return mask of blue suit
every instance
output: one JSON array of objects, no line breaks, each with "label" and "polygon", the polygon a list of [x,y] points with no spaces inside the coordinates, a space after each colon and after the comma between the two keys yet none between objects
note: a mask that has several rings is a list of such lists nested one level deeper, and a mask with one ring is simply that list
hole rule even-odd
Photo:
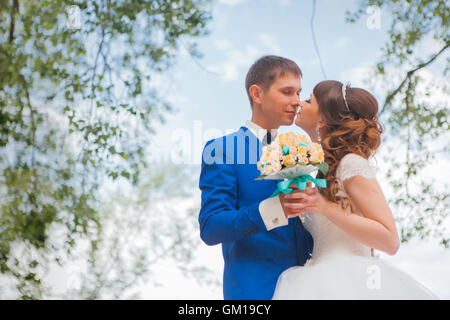
[{"label": "blue suit", "polygon": [[298,218],[289,218],[289,224],[268,231],[259,212],[259,204],[273,193],[279,180],[253,180],[260,175],[256,165],[261,155],[262,145],[256,136],[246,127],[241,127],[238,131],[226,136],[208,141],[204,147],[199,185],[202,192],[199,219],[201,239],[208,245],[215,245],[221,243],[224,260],[223,291],[224,299],[272,299],[278,277],[287,268],[298,265],[303,265],[311,256],[314,240]]}]

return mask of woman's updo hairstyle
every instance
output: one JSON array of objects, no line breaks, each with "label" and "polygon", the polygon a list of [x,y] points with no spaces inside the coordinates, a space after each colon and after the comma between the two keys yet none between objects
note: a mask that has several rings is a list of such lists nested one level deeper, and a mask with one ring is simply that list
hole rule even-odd
[{"label": "woman's updo hairstyle", "polygon": [[324,160],[329,164],[329,171],[325,177],[320,171],[317,178],[326,178],[327,182],[327,188],[319,191],[329,200],[335,202],[340,202],[345,209],[349,205],[348,199],[336,196],[338,189],[336,178],[336,170],[342,158],[349,153],[353,153],[368,159],[379,147],[383,130],[377,116],[378,110],[378,104],[374,96],[364,89],[358,88],[352,88],[348,85],[344,86],[341,82],[337,81],[327,80],[317,84],[313,90],[313,93],[318,103],[320,116],[325,125],[320,131],[321,142],[324,153]]}]

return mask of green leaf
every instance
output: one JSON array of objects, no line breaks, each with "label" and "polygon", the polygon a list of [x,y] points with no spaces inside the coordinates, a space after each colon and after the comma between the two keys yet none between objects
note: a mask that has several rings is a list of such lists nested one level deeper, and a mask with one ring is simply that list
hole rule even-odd
[{"label": "green leaf", "polygon": [[329,165],[325,162],[321,163],[315,166],[322,172],[325,176],[327,174],[329,169]]},{"label": "green leaf", "polygon": [[130,179],[130,173],[126,171],[121,171],[121,176],[125,177],[126,179]]},{"label": "green leaf", "polygon": [[260,176],[254,179],[255,180],[262,180],[268,175],[260,175]]},{"label": "green leaf", "polygon": [[127,160],[128,157],[127,154],[123,153],[125,152],[120,152],[119,154],[123,159]]}]

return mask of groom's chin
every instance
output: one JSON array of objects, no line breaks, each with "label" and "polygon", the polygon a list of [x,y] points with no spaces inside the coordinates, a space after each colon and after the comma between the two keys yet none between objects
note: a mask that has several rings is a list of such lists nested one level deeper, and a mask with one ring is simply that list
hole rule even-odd
[{"label": "groom's chin", "polygon": [[286,126],[290,126],[294,124],[295,118],[291,119],[292,120],[288,119],[287,119],[283,121],[282,125]]}]

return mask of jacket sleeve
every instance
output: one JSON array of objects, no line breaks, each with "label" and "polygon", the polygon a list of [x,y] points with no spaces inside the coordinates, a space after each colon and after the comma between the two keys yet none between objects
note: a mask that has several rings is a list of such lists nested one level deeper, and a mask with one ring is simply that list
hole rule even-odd
[{"label": "jacket sleeve", "polygon": [[[259,208],[260,202],[256,202],[248,206],[237,208],[237,178],[234,164],[226,164],[226,158],[222,148],[223,146],[223,140],[217,139],[209,141],[205,146],[203,153],[199,186],[201,193],[201,207],[199,215],[200,233],[201,239],[208,245],[215,245],[224,242],[235,241],[250,235],[267,230],[260,213]],[[211,148],[213,143],[219,148]]]}]

